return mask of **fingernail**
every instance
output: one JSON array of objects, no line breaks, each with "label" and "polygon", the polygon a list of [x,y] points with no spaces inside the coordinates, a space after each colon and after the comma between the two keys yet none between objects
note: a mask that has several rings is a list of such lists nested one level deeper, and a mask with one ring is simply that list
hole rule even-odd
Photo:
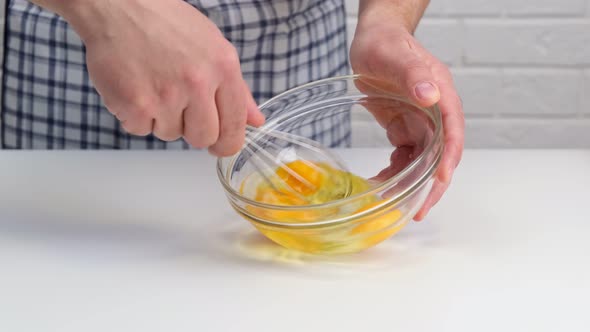
[{"label": "fingernail", "polygon": [[416,215],[413,219],[415,220],[413,221],[418,223],[423,221],[424,217],[423,213],[421,211],[420,213]]},{"label": "fingernail", "polygon": [[425,214],[424,207],[423,207],[415,214],[417,215],[414,215],[413,219],[415,222],[419,222],[423,220]]},{"label": "fingernail", "polygon": [[436,88],[432,83],[428,82],[420,82],[422,83],[418,83],[415,87],[415,92],[418,98],[425,101],[429,101],[433,99],[437,98],[438,92]]}]

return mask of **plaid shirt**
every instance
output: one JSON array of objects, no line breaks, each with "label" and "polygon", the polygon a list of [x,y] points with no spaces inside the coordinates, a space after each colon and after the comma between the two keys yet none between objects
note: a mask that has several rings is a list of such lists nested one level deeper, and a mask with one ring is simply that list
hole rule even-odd
[{"label": "plaid shirt", "polygon": [[[85,65],[85,48],[78,36],[61,17],[23,0],[8,0],[5,27],[1,125],[1,142],[3,148],[14,149],[168,149],[189,148],[185,141],[165,142],[151,136],[142,137],[129,135],[120,126],[118,122],[105,108],[91,82]],[[348,73],[348,63],[344,4],[341,0],[190,0],[188,2],[200,10],[212,20],[236,48],[240,57],[243,75],[251,88],[254,98],[260,103],[285,90],[307,82]],[[310,126],[312,136],[329,146],[346,145],[350,137],[348,116],[342,115],[336,118],[324,118]]]}]

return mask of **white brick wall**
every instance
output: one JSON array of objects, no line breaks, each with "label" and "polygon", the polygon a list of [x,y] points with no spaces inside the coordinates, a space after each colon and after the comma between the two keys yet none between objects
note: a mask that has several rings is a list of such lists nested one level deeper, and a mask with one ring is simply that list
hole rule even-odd
[{"label": "white brick wall", "polygon": [[[467,119],[466,142],[467,147],[546,147],[555,148],[578,147],[590,148],[590,0],[432,0],[416,33],[417,38],[434,54],[451,67],[459,91],[463,99]],[[351,38],[355,27],[358,1],[347,0],[349,29]]]},{"label": "white brick wall", "polygon": [[[467,147],[590,147],[590,0],[431,0],[430,5],[416,33],[417,38],[432,52],[451,67],[459,91],[463,99],[467,119],[466,142]],[[349,43],[352,38],[356,22],[358,0],[346,0],[348,11]],[[0,11],[4,11],[5,0],[0,0]],[[3,16],[0,12],[0,26],[4,27]]]}]

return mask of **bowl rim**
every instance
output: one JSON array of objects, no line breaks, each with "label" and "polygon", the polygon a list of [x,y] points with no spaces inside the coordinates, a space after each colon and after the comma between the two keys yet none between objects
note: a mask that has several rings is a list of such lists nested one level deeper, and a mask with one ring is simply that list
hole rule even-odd
[{"label": "bowl rim", "polygon": [[[382,208],[395,205],[410,195],[426,181],[434,173],[440,162],[444,146],[442,115],[437,103],[427,108],[420,106],[402,96],[394,94],[381,88],[371,85],[383,93],[382,96],[407,103],[425,112],[432,120],[435,126],[433,138],[418,157],[398,173],[380,184],[360,193],[345,198],[323,203],[298,206],[278,205],[262,203],[243,196],[229,184],[222,169],[223,160],[231,159],[230,165],[234,164],[242,151],[228,157],[218,157],[216,166],[218,177],[227,193],[238,200],[250,205],[260,208],[290,211],[297,211],[315,209],[322,209],[345,204],[365,196],[376,193],[383,190],[402,179],[415,169],[437,145],[440,145],[432,163],[424,173],[418,179],[395,195],[383,200],[382,203],[360,213],[341,218],[299,224],[278,222],[259,218],[249,213],[248,216],[262,223],[275,226],[290,227],[307,227],[341,223],[350,219],[370,214]],[[363,78],[363,75],[353,74],[327,78],[310,82],[285,91],[269,99],[259,106],[261,110],[285,96],[317,85],[343,80],[348,82]],[[264,130],[275,124],[281,119],[272,119],[259,128]]]}]

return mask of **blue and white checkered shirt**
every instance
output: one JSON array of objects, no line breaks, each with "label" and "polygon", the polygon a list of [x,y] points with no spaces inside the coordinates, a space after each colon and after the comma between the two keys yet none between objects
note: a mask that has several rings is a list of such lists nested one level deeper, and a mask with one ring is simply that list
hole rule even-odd
[{"label": "blue and white checkered shirt", "polygon": [[[61,17],[23,0],[8,0],[6,9],[1,122],[1,147],[6,149],[158,149],[189,148],[185,141],[163,142],[153,136],[140,137],[127,134],[112,115],[107,112],[91,82],[85,65],[85,49],[79,37]],[[243,74],[258,102],[262,102],[292,87],[323,78],[347,74],[349,69],[348,65],[344,0],[189,0],[189,2],[209,17],[237,49],[241,60]],[[346,116],[335,119],[323,119],[319,126],[315,122],[313,130],[318,131],[317,139],[330,146],[346,144],[349,136],[349,121]]]}]

